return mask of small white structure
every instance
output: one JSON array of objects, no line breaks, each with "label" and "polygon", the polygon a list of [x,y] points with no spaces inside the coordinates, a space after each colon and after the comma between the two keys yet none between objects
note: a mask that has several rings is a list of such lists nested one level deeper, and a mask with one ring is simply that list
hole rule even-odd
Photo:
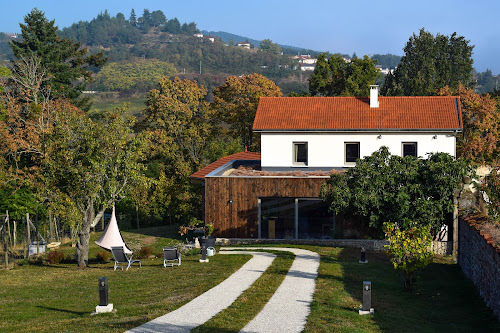
[{"label": "small white structure", "polygon": [[110,251],[111,251],[111,247],[123,246],[124,252],[127,254],[132,254],[132,251],[127,247],[119,230],[115,214],[115,207],[113,206],[112,214],[109,222],[101,236],[95,243],[101,247]]}]

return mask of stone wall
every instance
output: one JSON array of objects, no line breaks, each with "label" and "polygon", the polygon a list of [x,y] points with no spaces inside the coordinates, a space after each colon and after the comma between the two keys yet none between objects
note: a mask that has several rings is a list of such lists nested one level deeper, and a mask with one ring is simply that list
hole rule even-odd
[{"label": "stone wall", "polygon": [[459,218],[459,225],[458,262],[466,276],[471,279],[476,286],[488,307],[492,309],[495,316],[500,320],[500,247],[496,247],[488,234],[481,233],[475,228],[475,224],[463,218]]},{"label": "stone wall", "polygon": [[275,239],[257,239],[235,238],[217,238],[216,245],[221,246],[247,245],[262,244],[284,244],[307,245],[313,245],[337,247],[360,248],[364,247],[366,250],[385,251],[384,246],[390,243],[385,240],[352,239],[332,239],[328,240],[322,239],[315,240]]}]

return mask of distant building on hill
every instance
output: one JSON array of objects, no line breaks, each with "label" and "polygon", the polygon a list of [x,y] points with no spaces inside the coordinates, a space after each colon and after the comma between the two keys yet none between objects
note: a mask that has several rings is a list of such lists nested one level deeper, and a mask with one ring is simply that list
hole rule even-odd
[{"label": "distant building on hill", "polygon": [[241,42],[237,44],[237,47],[246,48],[244,49],[249,49],[251,48],[251,44],[250,43],[246,41],[247,42]]},{"label": "distant building on hill", "polygon": [[316,65],[317,59],[313,58],[309,55],[304,55],[298,54],[300,55],[293,56],[292,59],[297,59],[301,67],[302,72],[303,71],[314,71]]},{"label": "distant building on hill", "polygon": [[7,36],[5,37],[12,38],[18,38],[18,33],[3,33]]}]

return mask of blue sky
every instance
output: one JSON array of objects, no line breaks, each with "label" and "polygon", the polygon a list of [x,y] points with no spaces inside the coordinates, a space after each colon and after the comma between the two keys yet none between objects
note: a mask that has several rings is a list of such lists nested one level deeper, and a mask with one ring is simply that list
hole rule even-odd
[{"label": "blue sky", "polygon": [[161,9],[168,18],[176,17],[182,22],[196,22],[199,29],[203,30],[224,31],[259,40],[268,38],[278,43],[316,50],[362,55],[380,53],[404,54],[402,50],[412,33],[417,33],[422,27],[434,34],[440,33],[448,35],[454,32],[464,37],[474,45],[474,67],[479,71],[490,69],[496,74],[500,74],[500,30],[497,23],[500,16],[500,1],[496,0],[422,0],[418,1],[392,0],[369,1],[365,0],[350,1],[326,0],[307,1],[287,0],[254,0],[250,1],[226,0],[209,1],[203,0],[193,0],[133,1],[125,0],[49,1],[24,0],[20,1],[3,1],[0,14],[0,32],[20,32],[18,23],[23,21],[24,15],[36,7],[44,11],[47,18],[55,20],[60,29],[80,20],[90,20],[106,8],[113,17],[120,11],[128,18],[133,7],[139,17],[145,7],[151,11]]}]

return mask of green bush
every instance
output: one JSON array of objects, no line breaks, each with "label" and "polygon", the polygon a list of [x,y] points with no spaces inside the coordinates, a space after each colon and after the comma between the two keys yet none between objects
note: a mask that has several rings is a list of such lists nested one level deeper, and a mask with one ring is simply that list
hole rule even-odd
[{"label": "green bush", "polygon": [[430,232],[431,227],[430,225],[418,227],[415,223],[411,224],[408,229],[402,230],[394,223],[384,222],[383,227],[386,237],[390,244],[385,246],[393,264],[395,269],[400,272],[403,279],[405,289],[411,292],[416,276],[419,269],[423,268],[432,262],[433,254],[430,248],[432,240]]},{"label": "green bush", "polygon": [[65,254],[63,252],[56,250],[49,252],[47,259],[48,260],[50,264],[58,264],[65,258]]}]

